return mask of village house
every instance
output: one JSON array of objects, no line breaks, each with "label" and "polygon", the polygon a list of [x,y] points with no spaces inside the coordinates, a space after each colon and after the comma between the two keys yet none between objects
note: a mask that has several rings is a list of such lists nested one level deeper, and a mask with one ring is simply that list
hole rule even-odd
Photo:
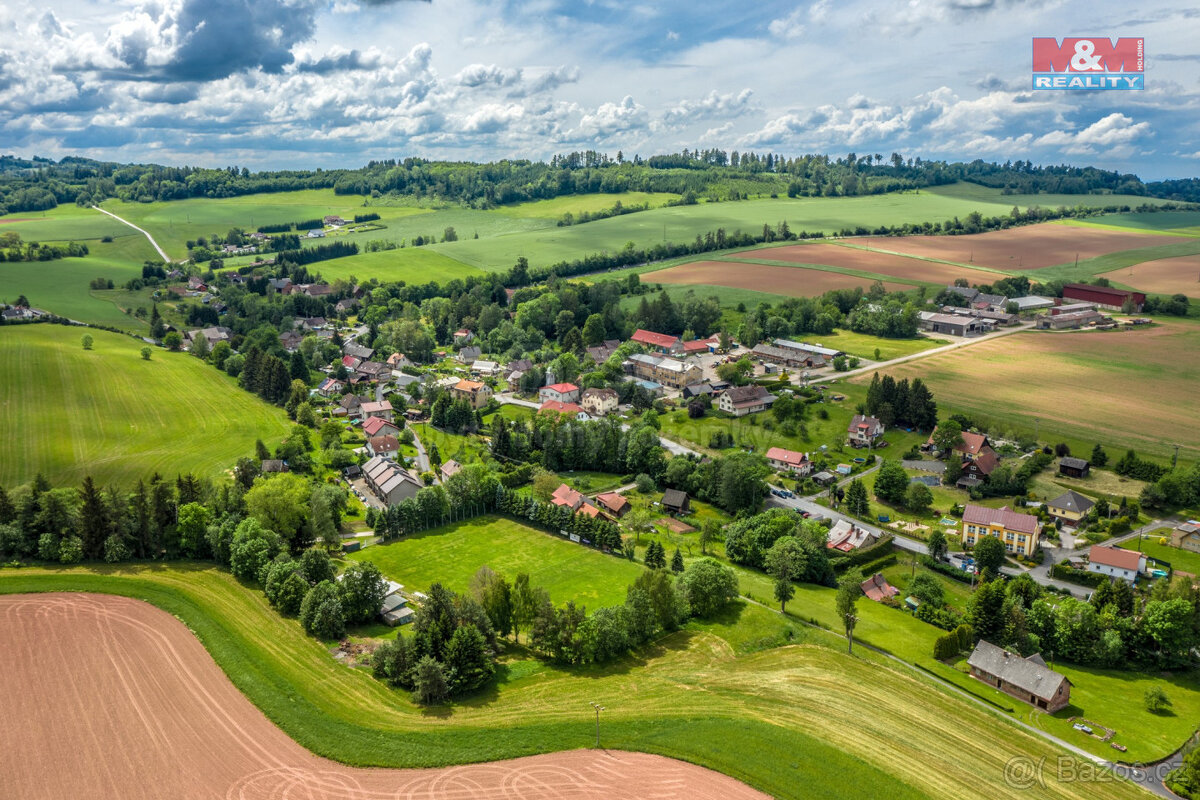
[{"label": "village house", "polygon": [[288,466],[283,460],[277,459],[264,459],[261,463],[261,470],[264,474],[288,472]]},{"label": "village house", "polygon": [[343,352],[345,355],[352,356],[362,361],[367,361],[372,357],[375,351],[372,348],[366,347],[355,342],[349,342],[343,346]]},{"label": "village house", "polygon": [[553,413],[568,416],[581,421],[586,421],[592,419],[591,415],[579,405],[575,403],[568,403],[552,400],[548,400],[541,404],[537,413]]},{"label": "village house", "polygon": [[493,393],[491,388],[482,382],[463,379],[458,381],[451,388],[451,393],[455,400],[466,400],[474,410],[478,410],[486,406]]},{"label": "village house", "polygon": [[423,486],[422,482],[413,474],[395,462],[375,455],[363,465],[362,472],[367,485],[380,501],[389,507],[414,497]]},{"label": "village house", "polygon": [[961,533],[961,541],[965,548],[973,547],[977,541],[986,536],[997,537],[1004,544],[1007,552],[1029,557],[1037,549],[1039,542],[1039,526],[1037,518],[1031,515],[1014,512],[1005,507],[997,509],[967,503],[963,513]]},{"label": "village house", "polygon": [[317,390],[320,395],[327,398],[342,394],[345,388],[345,383],[332,377],[326,379],[319,385]]},{"label": "village house", "polygon": [[1087,572],[1118,578],[1130,583],[1134,583],[1138,575],[1146,571],[1146,556],[1142,553],[1113,546],[1095,545],[1089,550]]},{"label": "village house", "polygon": [[506,371],[510,372],[519,372],[523,374],[534,368],[534,364],[530,359],[526,358],[511,360],[506,366]]},{"label": "village house", "polygon": [[391,372],[390,368],[382,362],[366,361],[358,365],[356,372],[361,379],[374,383],[387,380],[390,376]]},{"label": "village house", "polygon": [[971,309],[975,310],[998,311],[1002,311],[1007,303],[1007,297],[997,294],[990,294],[981,292],[969,301]]},{"label": "village house", "polygon": [[197,338],[204,337],[210,351],[217,343],[224,341],[229,341],[233,332],[229,328],[222,326],[215,326],[206,328],[187,331],[185,334],[185,338],[188,343],[189,348],[194,345]]},{"label": "village house", "polygon": [[877,602],[882,602],[899,594],[899,589],[889,584],[881,573],[875,573],[872,577],[862,582],[860,587],[865,595],[870,599]]},{"label": "village house", "polygon": [[679,490],[671,489],[667,489],[664,493],[661,502],[663,508],[669,513],[673,515],[685,514],[690,511],[690,501],[687,493]]},{"label": "village house", "polygon": [[289,330],[279,335],[280,342],[286,351],[291,352],[298,350],[300,345],[303,340],[303,336],[294,330]]},{"label": "village house", "polygon": [[439,469],[440,478],[443,482],[449,479],[462,470],[462,466],[456,460],[450,459],[442,464]]},{"label": "village house", "polygon": [[1037,708],[1053,713],[1067,706],[1070,701],[1071,682],[1065,676],[1050,669],[1039,654],[1024,658],[981,639],[968,659],[971,675],[977,679]]},{"label": "village house", "polygon": [[616,391],[610,388],[588,388],[581,393],[580,406],[594,417],[602,417],[617,410],[619,403],[619,399]]},{"label": "village house", "polygon": [[1200,553],[1200,523],[1189,521],[1178,525],[1172,530],[1170,542],[1171,546],[1192,552]]},{"label": "village house", "polygon": [[500,367],[497,362],[486,360],[475,360],[470,366],[470,372],[475,375],[491,377],[499,373]]},{"label": "village house", "polygon": [[1070,300],[1093,303],[1100,308],[1116,311],[1121,311],[1127,302],[1131,305],[1133,313],[1141,313],[1147,297],[1144,293],[1113,288],[1074,283],[1064,285],[1062,292],[1063,300]]},{"label": "village house", "polygon": [[398,370],[404,368],[411,368],[415,366],[413,362],[408,359],[404,354],[397,353],[393,353],[386,360],[387,365],[394,370]]},{"label": "village house", "polygon": [[1090,462],[1084,459],[1075,457],[1065,456],[1060,459],[1059,464],[1059,474],[1075,478],[1084,478],[1088,477],[1090,470]]},{"label": "village house", "polygon": [[740,417],[770,408],[776,400],[776,396],[772,395],[763,387],[756,384],[746,386],[734,387],[722,393],[718,401],[719,410]]},{"label": "village house", "polygon": [[621,518],[630,510],[631,506],[630,502],[622,495],[615,492],[606,492],[596,496],[596,501],[608,514],[617,519]]},{"label": "village house", "polygon": [[343,416],[353,420],[357,419],[361,419],[362,413],[361,409],[362,401],[358,395],[354,394],[346,394],[341,399],[338,404]]},{"label": "village house", "polygon": [[311,239],[320,238],[326,238],[326,233],[323,229],[317,228],[315,229],[311,229],[307,231],[306,237]]},{"label": "village house", "polygon": [[390,435],[381,435],[368,438],[366,444],[366,452],[372,457],[377,456],[389,459],[395,459],[399,450],[399,443],[397,437]]},{"label": "village house", "polygon": [[579,387],[571,383],[562,382],[542,387],[539,391],[539,399],[543,402],[576,403],[580,398],[580,391]]},{"label": "village house", "polygon": [[364,435],[369,438],[372,437],[388,435],[393,436],[398,436],[401,430],[398,424],[386,418],[377,416],[365,420],[362,427]]},{"label": "village house", "polygon": [[343,298],[336,303],[334,311],[340,315],[345,314],[349,314],[356,309],[359,304],[358,301],[352,298]]},{"label": "village house", "polygon": [[873,446],[878,439],[884,434],[885,427],[881,421],[876,418],[860,414],[856,414],[852,419],[847,430],[849,444],[857,448]]},{"label": "village house", "polygon": [[670,335],[662,334],[638,328],[631,337],[631,341],[646,347],[649,351],[665,355],[681,352],[682,348],[679,337]]},{"label": "village house", "polygon": [[585,351],[587,356],[596,364],[602,364],[608,360],[616,351],[621,344],[619,340],[605,340],[600,344],[595,346],[587,347]]},{"label": "village house", "polygon": [[776,471],[788,471],[800,476],[806,476],[812,471],[812,463],[805,453],[790,450],[778,447],[770,447],[765,455],[769,467]]},{"label": "village house", "polygon": [[586,499],[582,494],[564,483],[554,491],[551,497],[551,504],[556,506],[568,508],[573,512],[577,511],[584,503]]},{"label": "village house", "polygon": [[327,326],[327,320],[322,317],[313,317],[309,318],[303,318],[296,320],[296,326],[307,332],[311,332],[323,329]]},{"label": "village house", "polygon": [[874,545],[879,541],[879,537],[870,531],[854,524],[845,519],[840,519],[832,526],[827,534],[826,548],[843,552],[849,552]]},{"label": "village house", "polygon": [[1047,502],[1046,506],[1049,513],[1067,525],[1076,526],[1096,504],[1091,499],[1072,490],[1068,490],[1063,494]]},{"label": "village house", "polygon": [[999,457],[990,447],[984,446],[973,456],[965,456],[961,464],[962,473],[956,484],[957,488],[969,489],[987,480],[999,463]]},{"label": "village house", "polygon": [[468,343],[474,339],[474,333],[468,329],[463,328],[456,331],[453,335],[453,342],[455,345]]},{"label": "village house", "polygon": [[385,400],[378,402],[366,402],[362,404],[362,413],[365,420],[374,417],[381,417],[389,421],[393,420],[393,410],[391,404]]},{"label": "village house", "polygon": [[341,363],[347,370],[352,372],[358,368],[362,360],[352,355],[344,355],[341,360]]},{"label": "village house", "polygon": [[272,278],[268,279],[267,284],[268,291],[283,294],[291,294],[293,283],[290,278],[284,277],[282,278]]},{"label": "village house", "polygon": [[456,355],[456,359],[461,363],[465,365],[469,365],[480,359],[482,352],[481,347],[472,345],[461,348]]},{"label": "village house", "polygon": [[695,383],[702,379],[703,373],[699,366],[663,356],[640,354],[633,354],[626,362],[637,377],[677,389],[681,389],[691,383]]},{"label": "village house", "polygon": [[345,220],[341,217],[337,215],[326,215],[323,219],[324,225],[337,226],[341,226],[345,224]]}]

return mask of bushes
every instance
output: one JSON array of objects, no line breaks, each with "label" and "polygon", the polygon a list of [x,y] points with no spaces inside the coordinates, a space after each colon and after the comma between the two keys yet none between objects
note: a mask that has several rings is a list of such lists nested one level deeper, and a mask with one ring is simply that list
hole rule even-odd
[{"label": "bushes", "polygon": [[1065,563],[1054,564],[1051,570],[1051,576],[1057,579],[1095,588],[1108,581],[1107,576],[1076,569]]},{"label": "bushes", "polygon": [[863,565],[880,557],[885,554],[890,552],[894,536],[889,533],[883,535],[876,544],[864,548],[860,548],[844,556],[831,557],[830,562],[837,572],[851,567]]},{"label": "bushes", "polygon": [[973,646],[974,642],[974,634],[969,625],[961,624],[951,632],[937,639],[934,646],[934,658],[945,661],[953,659]]},{"label": "bushes", "polygon": [[326,580],[311,588],[302,601],[299,618],[302,626],[308,634],[324,639],[333,639],[341,637],[345,633],[346,620],[343,606],[337,585],[332,580]]}]

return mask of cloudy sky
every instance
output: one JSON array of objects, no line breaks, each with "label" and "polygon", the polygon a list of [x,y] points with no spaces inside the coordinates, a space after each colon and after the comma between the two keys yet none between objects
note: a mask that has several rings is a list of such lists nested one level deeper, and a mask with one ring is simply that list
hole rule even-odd
[{"label": "cloudy sky", "polygon": [[[55,157],[72,154],[127,161],[263,168],[356,166],[372,158],[540,158],[581,148],[647,154],[699,147],[799,153],[891,152],[951,159],[1030,159],[1040,163],[1093,164],[1153,178],[1200,176],[1200,11],[1185,4],[995,0],[820,0],[798,3],[665,0],[642,4],[617,0],[431,0],[9,0],[0,6],[0,152]],[[1032,36],[1144,36],[1147,59],[1145,92],[1030,92]]]}]

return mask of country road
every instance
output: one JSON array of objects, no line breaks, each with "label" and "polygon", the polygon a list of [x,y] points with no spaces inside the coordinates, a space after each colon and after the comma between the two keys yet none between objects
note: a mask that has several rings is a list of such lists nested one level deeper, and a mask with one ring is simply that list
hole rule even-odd
[{"label": "country road", "polygon": [[171,259],[147,231],[120,217],[110,212],[92,204],[91,208],[109,216],[143,234],[158,253],[165,263],[170,263]]}]

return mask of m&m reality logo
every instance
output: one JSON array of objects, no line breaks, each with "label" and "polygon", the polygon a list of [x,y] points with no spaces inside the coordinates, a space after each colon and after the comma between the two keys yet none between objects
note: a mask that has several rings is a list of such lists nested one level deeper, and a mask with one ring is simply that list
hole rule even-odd
[{"label": "m&m reality logo", "polygon": [[1144,90],[1144,39],[1140,37],[1121,37],[1114,42],[1108,38],[1065,38],[1060,41],[1053,37],[1034,37],[1033,42],[1033,90]]}]

